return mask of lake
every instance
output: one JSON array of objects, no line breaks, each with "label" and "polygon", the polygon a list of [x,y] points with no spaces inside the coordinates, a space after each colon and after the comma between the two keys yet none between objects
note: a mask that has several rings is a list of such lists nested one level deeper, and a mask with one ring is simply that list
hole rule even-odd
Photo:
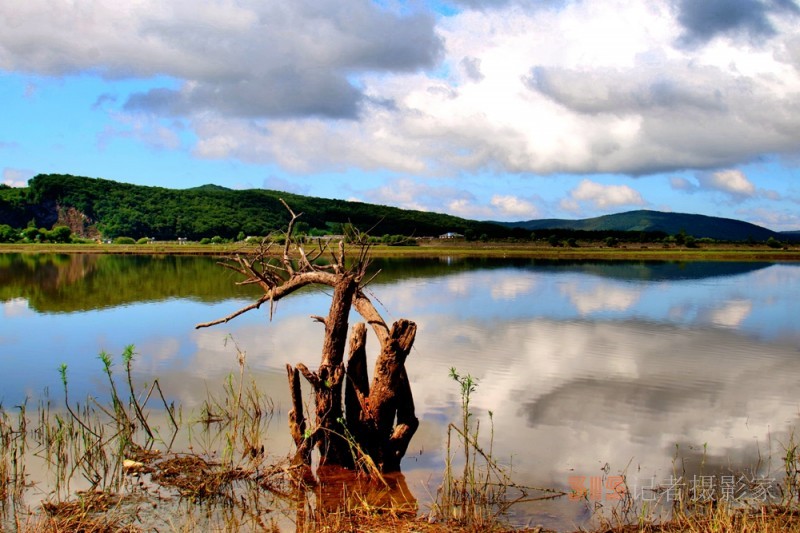
[{"label": "lake", "polygon": [[[568,262],[443,257],[431,259],[382,259],[372,264],[380,272],[368,292],[387,321],[405,317],[418,323],[417,341],[406,364],[421,425],[402,464],[407,483],[424,510],[442,475],[447,423],[459,421],[459,386],[448,376],[452,367],[479,380],[470,404],[487,439],[492,411],[495,457],[512,467],[514,479],[523,485],[568,490],[584,487],[589,496],[523,504],[515,512],[517,522],[566,529],[586,523],[593,503],[610,501],[606,479],[625,473],[629,491],[642,501],[652,497],[651,487],[703,481],[743,498],[757,498],[782,476],[781,457],[800,416],[800,328],[796,327],[800,301],[800,265],[792,263]],[[271,321],[266,307],[214,328],[195,330],[194,324],[222,317],[256,299],[259,292],[234,285],[235,277],[209,257],[0,254],[0,403],[7,408],[40,397],[46,388],[58,400],[62,387],[57,367],[67,364],[71,398],[109,395],[98,353],[105,350],[118,360],[126,345],[135,344],[134,378],[145,384],[157,378],[166,395],[187,410],[195,409],[238,368],[235,345],[245,353],[249,372],[275,403],[276,411],[268,439],[274,454],[287,454],[292,447],[284,415],[289,408],[285,363],[318,364],[324,328],[309,316],[326,314],[329,297],[323,290],[305,290],[277,304]],[[375,350],[376,340],[370,337],[367,350]]]}]

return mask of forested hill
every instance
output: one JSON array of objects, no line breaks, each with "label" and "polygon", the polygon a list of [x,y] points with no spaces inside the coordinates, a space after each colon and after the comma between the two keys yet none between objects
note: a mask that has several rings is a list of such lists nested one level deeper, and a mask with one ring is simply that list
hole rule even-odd
[{"label": "forested hill", "polygon": [[770,239],[797,241],[794,234],[781,234],[743,221],[709,216],[643,210],[580,220],[546,219],[507,223],[473,221],[449,215],[355,202],[318,198],[262,189],[234,190],[215,185],[207,185],[183,190],[127,184],[108,180],[67,175],[43,174],[30,179],[28,188],[12,188],[0,185],[0,227],[23,228],[32,226],[48,229],[57,224],[69,226],[73,233],[84,236],[110,238],[123,236],[135,238],[149,237],[159,240],[173,240],[180,237],[196,240],[217,237],[232,239],[248,236],[261,236],[286,228],[290,216],[279,200],[284,199],[297,214],[303,212],[297,230],[311,235],[342,234],[348,223],[373,236],[396,235],[423,237],[453,232],[472,238],[502,239],[511,237],[528,241],[535,231],[536,238],[561,240],[569,238],[597,241],[609,236],[619,239],[653,241],[680,234],[723,241],[749,241],[764,242]]},{"label": "forested hill", "polygon": [[162,240],[184,237],[193,240],[212,237],[235,238],[241,234],[262,236],[287,226],[289,215],[278,199],[283,198],[297,214],[303,212],[298,229],[310,233],[341,234],[343,224],[351,223],[361,231],[367,231],[372,235],[436,236],[449,232],[496,238],[511,236],[515,231],[493,223],[472,221],[448,215],[354,202],[317,198],[261,189],[233,190],[214,185],[209,185],[183,190],[127,184],[108,180],[64,175],[49,174],[32,177],[27,188],[15,189],[6,188],[0,192],[0,223],[19,228],[28,226],[32,221],[38,227],[50,228],[58,222],[69,225],[74,232],[86,235],[99,234],[106,238],[125,236],[136,238],[150,237]]},{"label": "forested hill", "polygon": [[661,212],[649,210],[639,210],[579,220],[553,219],[545,219],[508,223],[500,223],[508,227],[516,227],[531,231],[559,228],[569,230],[594,231],[621,231],[662,232],[668,235],[675,235],[683,232],[694,237],[728,241],[765,241],[771,237],[777,239],[788,237],[763,227],[739,220],[694,214]]}]

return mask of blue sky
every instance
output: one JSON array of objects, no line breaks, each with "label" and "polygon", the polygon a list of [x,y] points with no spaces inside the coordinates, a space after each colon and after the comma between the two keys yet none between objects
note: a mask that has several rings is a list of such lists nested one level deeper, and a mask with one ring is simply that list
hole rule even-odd
[{"label": "blue sky", "polygon": [[21,187],[37,173],[64,173],[182,189],[212,183],[234,188],[266,188],[442,212],[475,219],[583,218],[641,208],[739,218],[776,230],[800,230],[800,7],[795,0],[666,0],[660,3],[605,0],[461,0],[428,2],[383,0],[145,0],[123,3],[106,0],[13,0],[0,4],[0,182]]}]

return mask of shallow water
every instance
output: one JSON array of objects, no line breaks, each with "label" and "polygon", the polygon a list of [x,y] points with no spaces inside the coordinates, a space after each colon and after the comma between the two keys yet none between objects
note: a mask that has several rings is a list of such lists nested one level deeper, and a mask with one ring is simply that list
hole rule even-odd
[{"label": "shallow water", "polygon": [[[512,466],[516,481],[529,485],[567,490],[624,472],[633,495],[647,500],[647,487],[668,481],[678,469],[686,482],[701,474],[718,485],[736,475],[738,495],[745,496],[741,476],[767,481],[779,476],[781,447],[799,420],[800,332],[796,326],[800,296],[800,265],[757,263],[589,262],[561,263],[526,260],[464,260],[444,257],[432,260],[382,260],[373,265],[382,272],[369,289],[385,319],[410,318],[419,324],[416,344],[407,364],[421,426],[403,464],[409,488],[423,505],[433,495],[443,468],[447,422],[458,421],[459,387],[448,376],[450,367],[479,379],[471,404],[487,438],[492,414],[495,457]],[[283,416],[289,406],[284,364],[318,362],[323,328],[308,317],[327,312],[328,295],[310,289],[278,303],[271,322],[266,308],[213,328],[195,331],[194,324],[226,315],[256,298],[257,293],[234,287],[232,275],[205,257],[28,256],[0,254],[0,402],[9,407],[48,388],[54,398],[61,389],[57,366],[67,363],[71,398],[108,394],[97,354],[103,349],[118,359],[125,345],[135,344],[134,377],[144,384],[158,378],[167,396],[189,409],[196,408],[238,366],[232,340],[246,353],[249,372],[273,399],[277,409],[268,440],[275,453],[288,453],[291,443]],[[520,506],[516,520],[562,528],[585,523],[593,499],[607,502],[607,489],[578,502],[568,498]]]}]

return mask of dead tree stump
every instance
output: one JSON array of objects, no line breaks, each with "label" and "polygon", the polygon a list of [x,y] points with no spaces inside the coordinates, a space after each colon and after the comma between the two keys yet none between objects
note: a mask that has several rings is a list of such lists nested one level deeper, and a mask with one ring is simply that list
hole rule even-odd
[{"label": "dead tree stump", "polygon": [[[351,469],[357,466],[377,467],[382,472],[398,471],[411,439],[419,424],[416,414],[405,363],[415,340],[416,324],[404,318],[396,321],[390,329],[362,289],[368,265],[368,244],[361,244],[356,259],[346,266],[344,243],[339,243],[338,253],[331,253],[332,262],[322,265],[315,260],[329,251],[326,244],[310,255],[292,240],[292,231],[298,216],[284,203],[291,216],[282,255],[276,262],[271,243],[266,243],[250,258],[238,255],[222,265],[244,275],[243,284],[259,284],[265,292],[257,301],[221,319],[195,326],[201,328],[226,322],[265,303],[273,303],[307,285],[324,285],[334,289],[327,317],[311,317],[324,325],[325,330],[320,363],[315,372],[302,363],[286,366],[292,406],[288,416],[291,436],[296,446],[294,464],[311,466],[313,448],[318,449],[320,466],[339,466]],[[344,357],[349,326],[348,317],[353,307],[371,327],[381,346],[371,385],[366,368],[366,349],[367,329],[364,323],[355,324],[351,333],[349,357],[345,368]],[[314,424],[311,428],[304,412],[300,375],[312,386],[314,401]]]}]

